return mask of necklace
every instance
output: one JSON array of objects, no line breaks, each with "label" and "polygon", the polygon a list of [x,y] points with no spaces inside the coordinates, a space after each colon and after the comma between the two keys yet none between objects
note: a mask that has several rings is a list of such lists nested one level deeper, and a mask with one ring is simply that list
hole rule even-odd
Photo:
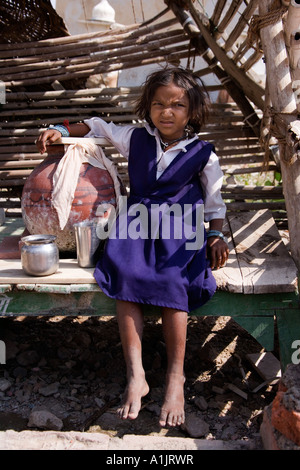
[{"label": "necklace", "polygon": [[185,135],[181,137],[170,142],[163,142],[160,136],[160,141],[163,152],[164,151],[170,146],[182,140],[185,140],[187,137],[186,133]]},{"label": "necklace", "polygon": [[161,138],[162,137],[159,137],[161,145],[162,150],[163,152],[157,161],[156,164],[159,170],[160,171],[162,171],[162,168],[159,168],[159,166],[158,166],[164,156],[164,153],[167,148],[175,143],[180,142],[178,141],[184,140],[188,138],[188,135],[186,134],[180,138],[174,140],[168,143],[169,142],[163,142]]}]

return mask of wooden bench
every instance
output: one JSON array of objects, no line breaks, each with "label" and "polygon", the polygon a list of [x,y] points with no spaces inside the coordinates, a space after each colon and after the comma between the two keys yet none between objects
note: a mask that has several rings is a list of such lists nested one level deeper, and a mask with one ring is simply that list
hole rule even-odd
[{"label": "wooden bench", "polygon": [[[293,341],[300,339],[300,312],[297,288],[297,269],[280,236],[270,210],[230,214],[227,218],[224,228],[229,240],[230,252],[227,266],[214,272],[218,287],[217,293],[205,306],[192,312],[195,316],[230,316],[245,329],[268,351],[272,351],[274,347],[274,327],[277,322],[282,369],[291,361]],[[49,315],[115,315],[115,302],[105,296],[97,285],[93,276],[93,269],[79,268],[76,259],[61,259],[59,269],[55,274],[45,277],[30,277],[23,273],[20,259],[1,259],[0,264],[0,316],[28,315],[32,316]],[[12,219],[0,227],[0,235],[2,239],[10,233],[14,233],[16,244],[24,229],[20,219]],[[145,307],[145,313],[150,314],[160,313],[157,308]]]},{"label": "wooden bench", "polygon": [[[222,191],[228,210],[227,224],[225,228],[230,241],[230,257],[226,267],[214,272],[218,286],[218,292],[206,306],[192,313],[196,315],[230,316],[249,332],[267,350],[274,350],[274,326],[279,327],[281,361],[284,368],[290,362],[293,341],[300,338],[300,320],[297,289],[297,270],[276,228],[286,226],[286,214],[281,186],[255,186],[239,183],[238,177],[250,172],[259,173],[264,156],[250,127],[245,123],[242,115],[235,104],[214,104],[210,122],[202,129],[201,138],[214,142],[225,176],[225,182]],[[78,268],[76,260],[61,260],[59,273],[46,278],[29,278],[24,275],[19,260],[0,260],[0,278],[1,292],[0,315],[110,315],[115,313],[114,302],[107,298],[96,285],[91,270]],[[27,177],[43,158],[37,152],[34,141],[39,132],[34,121],[13,121],[4,123],[0,140],[0,158],[3,162],[0,171],[0,191],[2,199],[1,205],[7,212],[6,223],[0,228],[3,234],[15,236],[16,243],[23,229],[20,208],[20,198],[23,185]],[[123,104],[135,96],[135,89],[122,89],[118,90],[105,90],[97,95],[102,105],[106,104],[110,106],[109,118],[105,116],[108,111],[104,108],[104,118],[120,123],[132,122],[134,118],[130,107]],[[108,156],[116,165],[124,185],[128,186],[127,163],[108,143],[102,143]],[[95,111],[94,104],[91,108],[85,102],[75,120],[89,118]],[[56,105],[58,93],[47,92],[44,99],[51,97]],[[61,122],[68,114],[67,104],[64,114],[54,122]],[[275,171],[278,167],[272,161],[270,169]],[[41,124],[45,125],[48,121],[41,115]],[[146,308],[150,314],[158,310]],[[69,93],[62,91],[62,98]],[[93,91],[89,91],[92,103]],[[113,107],[111,103],[117,100],[117,104]]]}]

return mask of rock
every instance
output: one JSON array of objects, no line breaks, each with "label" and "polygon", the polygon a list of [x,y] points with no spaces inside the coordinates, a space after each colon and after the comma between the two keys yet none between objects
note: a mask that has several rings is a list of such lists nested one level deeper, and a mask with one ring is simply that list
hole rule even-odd
[{"label": "rock", "polygon": [[195,398],[194,402],[197,407],[202,411],[203,411],[207,410],[208,406],[208,404],[204,397],[203,396],[199,396]]},{"label": "rock", "polygon": [[57,355],[59,359],[63,360],[70,359],[72,357],[73,353],[72,349],[64,347],[65,346],[60,346],[57,350]]},{"label": "rock", "polygon": [[224,394],[224,389],[217,386],[212,386],[212,391],[217,394]]},{"label": "rock", "polygon": [[288,410],[283,403],[283,397],[286,392],[278,392],[273,402],[272,409],[272,417],[271,421],[274,428],[293,442],[298,446],[300,446],[300,413],[292,409]]},{"label": "rock", "polygon": [[234,435],[237,433],[237,427],[232,423],[228,423],[228,424],[225,429],[224,429],[222,433],[221,438],[225,440],[232,440]]},{"label": "rock", "polygon": [[17,356],[17,360],[18,364],[22,366],[26,366],[31,365],[38,362],[39,358],[39,356],[37,352],[33,350],[28,350],[21,353]]},{"label": "rock", "polygon": [[16,367],[13,371],[13,376],[16,378],[23,378],[27,376],[27,369],[23,367],[20,366]]},{"label": "rock", "polygon": [[154,403],[149,403],[145,408],[156,416],[160,416],[161,409],[159,405]]},{"label": "rock", "polygon": [[0,378],[0,390],[1,392],[5,392],[7,390],[11,387],[11,382],[8,380],[4,378]]},{"label": "rock", "polygon": [[91,339],[89,334],[83,331],[80,331],[82,332],[76,334],[73,338],[73,342],[80,346],[80,347],[87,348],[89,347],[91,343]]},{"label": "rock", "polygon": [[44,396],[49,396],[54,394],[58,392],[59,387],[60,383],[59,382],[55,382],[43,387],[42,386],[39,390],[39,393]]},{"label": "rock", "polygon": [[209,431],[209,426],[206,422],[196,415],[194,414],[187,414],[185,419],[185,423],[181,426],[182,429],[188,433],[190,437],[199,438],[206,435]]},{"label": "rock", "polygon": [[195,393],[203,393],[204,387],[204,383],[199,380],[197,380],[194,385],[194,389]]},{"label": "rock", "polygon": [[261,434],[265,448],[269,450],[279,450],[290,449],[292,446],[300,448],[300,395],[299,391],[300,379],[300,364],[295,365],[290,364],[287,368],[280,383],[275,397],[271,405],[264,410],[264,418],[261,427]]},{"label": "rock", "polygon": [[99,408],[101,408],[105,405],[105,401],[97,397],[94,398],[95,402]]},{"label": "rock", "polygon": [[121,394],[121,387],[117,384],[111,383],[113,384],[108,385],[106,389],[106,395],[108,398],[110,400],[115,398]]},{"label": "rock", "polygon": [[42,410],[38,411],[34,411],[30,414],[29,419],[27,426],[30,427],[35,427],[40,429],[44,429],[60,431],[63,427],[63,423],[61,419],[60,419],[52,413],[46,410]]},{"label": "rock", "polygon": [[17,390],[15,393],[15,397],[19,403],[25,403],[29,401],[30,397],[30,393],[26,392],[27,391],[20,389],[22,390]]},{"label": "rock", "polygon": [[19,351],[19,349],[17,344],[15,341],[7,340],[6,341],[6,360],[14,359],[17,355]]},{"label": "rock", "polygon": [[294,411],[300,412],[300,390],[298,387],[294,386],[287,390],[287,391],[283,396],[283,404],[287,410],[291,411],[292,410],[296,410]]},{"label": "rock", "polygon": [[299,389],[300,387],[300,365],[298,364],[289,364],[286,369],[283,376],[282,380],[282,384],[287,388],[285,389],[289,389],[295,386]]},{"label": "rock", "polygon": [[271,422],[272,418],[272,404],[268,405],[270,406],[265,407],[263,415],[263,421],[260,428],[260,434],[262,439],[263,445],[264,450],[300,450],[300,447],[298,446],[292,441],[275,429]]}]

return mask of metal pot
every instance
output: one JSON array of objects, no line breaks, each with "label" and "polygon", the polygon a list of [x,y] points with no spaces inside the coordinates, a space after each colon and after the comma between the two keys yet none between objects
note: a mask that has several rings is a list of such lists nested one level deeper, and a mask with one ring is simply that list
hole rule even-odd
[{"label": "metal pot", "polygon": [[22,267],[26,274],[34,276],[45,276],[53,274],[57,271],[59,264],[59,251],[55,241],[57,236],[49,235],[32,235],[21,238],[21,259]]}]

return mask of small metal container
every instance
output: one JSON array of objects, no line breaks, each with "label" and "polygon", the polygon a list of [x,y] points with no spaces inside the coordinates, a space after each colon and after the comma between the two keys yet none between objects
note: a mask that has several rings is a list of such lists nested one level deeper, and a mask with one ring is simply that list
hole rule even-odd
[{"label": "small metal container", "polygon": [[55,241],[57,236],[49,235],[32,235],[21,238],[21,259],[22,267],[25,273],[32,276],[45,276],[50,275],[56,272],[59,266],[59,251]]},{"label": "small metal container", "polygon": [[97,260],[97,250],[100,244],[100,240],[97,235],[97,224],[95,221],[91,221],[87,220],[74,224],[76,244],[77,257],[78,265],[85,268],[95,267]]}]

